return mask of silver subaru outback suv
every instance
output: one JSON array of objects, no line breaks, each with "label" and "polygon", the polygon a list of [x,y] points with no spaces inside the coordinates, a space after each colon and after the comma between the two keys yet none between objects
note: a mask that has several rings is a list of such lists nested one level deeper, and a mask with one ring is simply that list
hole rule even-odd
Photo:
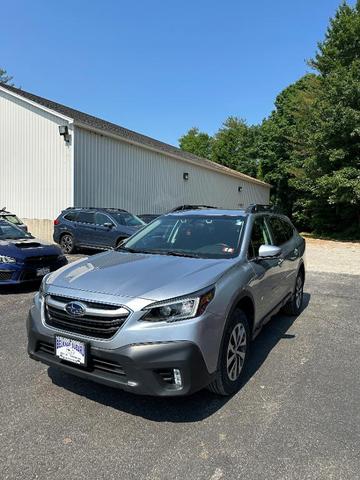
[{"label": "silver subaru outback suv", "polygon": [[230,395],[240,388],[249,354],[250,343],[267,321],[283,307],[288,314],[297,315],[301,310],[305,272],[304,259],[305,243],[287,217],[274,213],[266,206],[253,205],[246,210],[223,210],[210,208],[184,209],[161,216],[136,233],[115,250],[79,260],[45,277],[30,310],[27,324],[28,336],[28,352],[31,358],[83,378],[136,393],[163,396],[185,395],[207,387],[217,394]]}]

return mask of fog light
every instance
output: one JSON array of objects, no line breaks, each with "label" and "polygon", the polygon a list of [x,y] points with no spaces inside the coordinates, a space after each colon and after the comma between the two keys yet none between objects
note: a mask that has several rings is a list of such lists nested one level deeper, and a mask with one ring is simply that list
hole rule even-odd
[{"label": "fog light", "polygon": [[138,383],[134,381],[130,381],[130,380],[127,382],[128,386],[134,387],[138,386]]},{"label": "fog light", "polygon": [[182,385],[182,380],[181,373],[179,369],[173,369],[174,379],[176,385],[181,387]]}]

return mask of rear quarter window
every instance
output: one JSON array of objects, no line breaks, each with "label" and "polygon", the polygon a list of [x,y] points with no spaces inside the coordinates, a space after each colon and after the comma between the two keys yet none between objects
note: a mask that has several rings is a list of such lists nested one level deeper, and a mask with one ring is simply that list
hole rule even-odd
[{"label": "rear quarter window", "polygon": [[76,221],[77,217],[77,212],[70,212],[65,215],[64,216],[65,219],[69,221]]}]

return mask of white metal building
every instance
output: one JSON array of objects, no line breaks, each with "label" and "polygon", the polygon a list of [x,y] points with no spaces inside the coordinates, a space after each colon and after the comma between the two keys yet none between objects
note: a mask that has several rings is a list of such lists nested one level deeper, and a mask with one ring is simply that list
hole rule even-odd
[{"label": "white metal building", "polygon": [[182,204],[204,204],[227,208],[240,208],[252,203],[269,203],[270,185],[215,163],[188,153],[164,143],[16,88],[0,84],[0,207],[5,206],[24,220],[35,235],[50,238],[52,233],[52,220],[67,206],[119,207],[138,214],[147,213],[161,213]]}]

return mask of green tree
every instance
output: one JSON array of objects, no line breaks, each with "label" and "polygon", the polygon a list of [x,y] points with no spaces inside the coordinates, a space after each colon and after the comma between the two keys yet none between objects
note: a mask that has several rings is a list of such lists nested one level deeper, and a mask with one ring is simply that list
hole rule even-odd
[{"label": "green tree", "polygon": [[[303,181],[304,177],[304,163],[309,154],[310,148],[308,137],[308,127],[310,123],[314,104],[319,87],[317,75],[308,74],[282,91],[276,99],[274,110],[268,119],[264,120],[258,133],[256,145],[258,164],[258,177],[264,180],[272,185],[272,203],[278,206],[285,213],[291,216],[295,202],[297,201],[298,193],[292,182],[294,178]],[[301,220],[306,224],[306,218]]]},{"label": "green tree", "polygon": [[198,128],[193,127],[184,135],[179,139],[179,145],[182,150],[189,152],[200,157],[210,159],[212,154],[212,148],[213,140],[211,136],[206,133],[200,132]]},{"label": "green tree", "polygon": [[355,7],[349,6],[345,1],[341,4],[334,16],[330,21],[324,40],[318,43],[318,50],[314,58],[308,62],[311,66],[324,76],[333,72],[340,67],[350,67],[354,61],[360,60],[360,24],[359,20],[360,8],[360,1],[358,0]]},{"label": "green tree", "polygon": [[359,196],[360,184],[360,1],[353,7],[342,4],[331,21],[324,40],[319,45],[315,59],[309,62],[318,70],[320,87],[312,112],[311,121],[308,126],[308,142],[311,148],[304,164],[304,170],[307,181],[302,184],[298,182],[293,184],[298,188],[299,197],[303,191],[307,198],[306,209],[310,220],[310,227],[321,232],[335,232],[348,231],[360,237],[360,200]]},{"label": "green tree", "polygon": [[7,73],[7,71],[1,68],[0,69],[0,83],[4,83],[12,85],[11,81],[13,77],[9,76]]},{"label": "green tree", "polygon": [[233,117],[229,117],[223,124],[222,128],[215,134],[213,142],[211,159],[216,162],[239,171],[248,175],[255,176],[257,172],[257,160],[255,143],[258,127],[253,126],[249,127],[244,120]]}]

